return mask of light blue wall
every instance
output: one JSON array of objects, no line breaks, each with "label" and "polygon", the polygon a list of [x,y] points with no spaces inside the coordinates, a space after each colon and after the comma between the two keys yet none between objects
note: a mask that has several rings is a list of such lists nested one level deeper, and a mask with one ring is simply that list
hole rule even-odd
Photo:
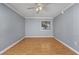
[{"label": "light blue wall", "polygon": [[76,50],[79,51],[79,4],[75,4],[75,5],[68,9],[65,13],[58,16],[54,19],[54,36],[55,36],[60,40],[67,44]]},{"label": "light blue wall", "polygon": [[52,34],[53,30],[53,26],[51,26],[51,30],[47,30],[45,31],[41,30],[41,21],[46,20],[52,21],[51,22],[52,24],[53,20],[54,19],[47,19],[41,18],[43,19],[36,18],[32,19],[34,18],[30,19],[26,19],[25,24],[26,22],[25,28],[26,36],[53,36],[53,32]]},{"label": "light blue wall", "polygon": [[23,18],[19,15],[17,14],[13,11],[4,5],[2,4],[0,4],[0,51],[12,44],[12,43],[16,41],[25,35],[25,27],[24,29],[25,25],[25,23],[24,20],[25,22],[24,18]]}]

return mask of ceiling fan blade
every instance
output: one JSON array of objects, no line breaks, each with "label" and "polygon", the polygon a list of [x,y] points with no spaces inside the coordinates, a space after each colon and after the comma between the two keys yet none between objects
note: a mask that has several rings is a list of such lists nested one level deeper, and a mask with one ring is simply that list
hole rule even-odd
[{"label": "ceiling fan blade", "polygon": [[36,7],[28,7],[30,8],[26,8],[29,9],[34,9]]},{"label": "ceiling fan blade", "polygon": [[34,7],[30,7],[26,9],[35,9],[35,10],[38,15],[40,11],[44,9],[45,9],[45,7],[49,4],[47,3],[35,3],[35,6]]}]

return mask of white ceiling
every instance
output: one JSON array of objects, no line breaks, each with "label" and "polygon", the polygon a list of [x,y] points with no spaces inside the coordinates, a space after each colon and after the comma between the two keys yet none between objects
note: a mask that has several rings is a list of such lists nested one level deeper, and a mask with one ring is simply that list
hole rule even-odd
[{"label": "white ceiling", "polygon": [[29,9],[27,8],[32,7],[36,5],[33,3],[12,3],[8,4],[5,4],[15,11],[21,15],[26,18],[27,17],[52,17],[52,18],[57,16],[58,15],[63,11],[68,8],[71,4],[69,3],[48,3],[42,11],[41,11],[38,15],[34,9]]}]

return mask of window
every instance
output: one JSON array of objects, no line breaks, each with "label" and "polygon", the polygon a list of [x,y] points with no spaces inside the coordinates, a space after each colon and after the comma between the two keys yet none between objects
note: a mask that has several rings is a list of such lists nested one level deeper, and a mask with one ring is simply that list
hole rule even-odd
[{"label": "window", "polygon": [[41,29],[44,30],[51,30],[51,21],[41,21]]}]

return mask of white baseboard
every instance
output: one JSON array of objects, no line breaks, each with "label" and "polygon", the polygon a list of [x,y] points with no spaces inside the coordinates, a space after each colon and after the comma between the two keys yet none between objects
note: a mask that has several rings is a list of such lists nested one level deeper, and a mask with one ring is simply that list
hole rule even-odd
[{"label": "white baseboard", "polygon": [[79,55],[79,52],[74,49],[65,43],[61,41],[57,38],[53,36],[25,36],[23,37],[19,40],[15,42],[11,45],[4,49],[5,50],[0,51],[0,56],[2,54],[15,45],[21,41],[25,38],[46,38],[44,37],[49,38],[51,38],[49,37],[54,38],[61,43],[73,51]]},{"label": "white baseboard", "polygon": [[26,37],[22,37],[22,38],[18,40],[6,48],[4,50],[0,51],[0,55],[7,51],[9,49],[17,44],[25,38]]},{"label": "white baseboard", "polygon": [[67,47],[77,54],[79,55],[79,52],[77,51],[73,48],[68,45],[60,40],[56,37],[54,37],[55,39]]},{"label": "white baseboard", "polygon": [[25,38],[53,38],[55,36],[25,36]]}]

